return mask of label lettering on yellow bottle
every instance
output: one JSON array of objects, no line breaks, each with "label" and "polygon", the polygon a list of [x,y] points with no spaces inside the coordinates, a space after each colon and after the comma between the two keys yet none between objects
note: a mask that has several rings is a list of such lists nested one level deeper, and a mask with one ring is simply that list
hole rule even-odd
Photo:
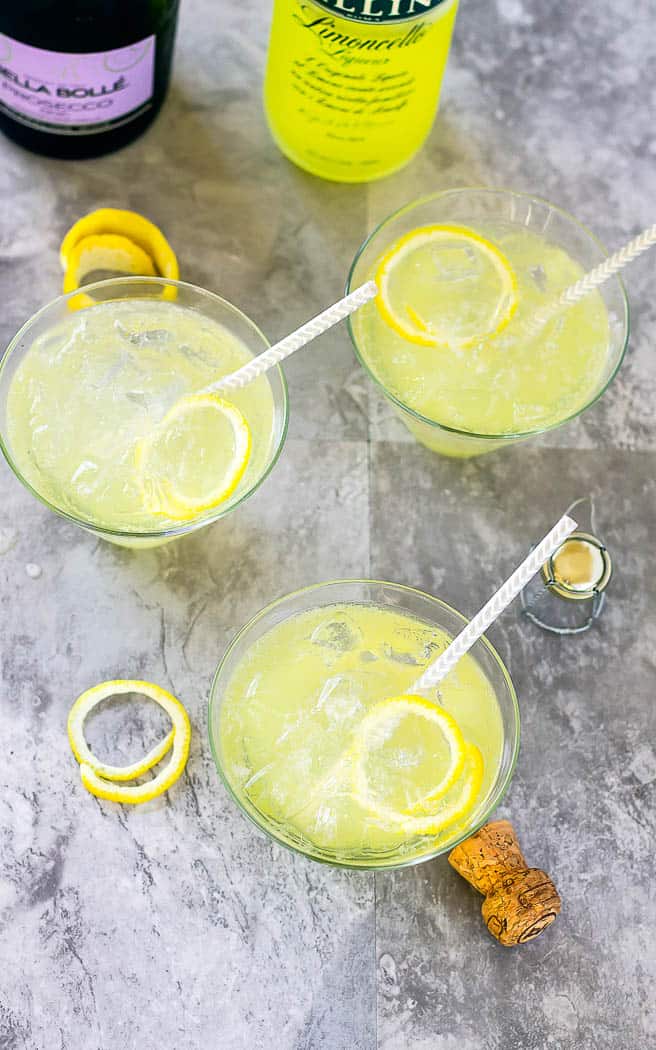
[{"label": "label lettering on yellow bottle", "polygon": [[423,24],[412,25],[403,35],[379,38],[374,37],[346,36],[339,28],[334,18],[327,16],[310,17],[309,21],[305,21],[305,12],[295,15],[301,25],[321,40],[323,51],[333,57],[340,56],[350,50],[370,52],[390,51],[408,47],[418,42],[426,35],[427,27]]},{"label": "label lettering on yellow bottle", "polygon": [[383,23],[408,19],[424,14],[448,0],[314,0],[318,5],[328,10],[335,11],[340,17],[361,21],[367,21]]}]

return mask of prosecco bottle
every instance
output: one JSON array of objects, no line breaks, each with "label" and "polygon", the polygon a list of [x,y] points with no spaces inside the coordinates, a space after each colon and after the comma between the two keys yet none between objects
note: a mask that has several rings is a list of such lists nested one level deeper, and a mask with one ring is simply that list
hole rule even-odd
[{"label": "prosecco bottle", "polygon": [[16,0],[0,3],[0,129],[15,141],[36,152],[64,158],[92,157],[120,148],[138,136],[154,119],[165,97],[171,68],[179,0]]}]

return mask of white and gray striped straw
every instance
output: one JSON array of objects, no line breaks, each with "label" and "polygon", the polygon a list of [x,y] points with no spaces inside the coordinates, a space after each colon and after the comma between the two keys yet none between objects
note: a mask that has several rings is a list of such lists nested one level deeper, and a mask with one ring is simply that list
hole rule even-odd
[{"label": "white and gray striped straw", "polygon": [[528,323],[531,328],[536,329],[545,324],[562,309],[574,305],[620,271],[636,258],[656,244],[656,222],[605,260],[563,291],[557,299],[541,308]]},{"label": "white and gray striped straw", "polygon": [[442,653],[407,691],[408,693],[428,691],[436,687],[453,668],[462,656],[466,654],[552,555],[558,550],[565,538],[577,528],[577,523],[566,514],[559,521],[529,554],[507,580]]},{"label": "white and gray striped straw", "polygon": [[342,299],[328,308],[236,371],[225,376],[204,388],[200,393],[205,394],[242,388],[348,316],[377,295],[378,290],[374,281],[369,281],[359,287]]}]

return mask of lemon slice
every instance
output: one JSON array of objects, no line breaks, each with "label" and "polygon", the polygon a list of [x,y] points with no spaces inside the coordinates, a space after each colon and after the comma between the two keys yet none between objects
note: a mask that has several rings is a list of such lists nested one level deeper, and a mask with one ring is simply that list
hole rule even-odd
[{"label": "lemon slice", "polygon": [[151,513],[163,514],[175,520],[189,520],[225,501],[235,490],[245,471],[251,455],[252,439],[248,421],[234,404],[212,394],[199,394],[181,398],[167,413],[157,427],[138,444],[136,451],[136,465],[145,505]]},{"label": "lemon slice", "polygon": [[[82,782],[87,790],[97,797],[123,803],[136,804],[148,801],[162,794],[178,779],[186,764],[190,747],[191,728],[188,716],[182,704],[171,694],[154,684],[136,680],[113,680],[94,686],[79,696],[70,710],[68,720],[68,737],[73,752],[79,764]],[[89,747],[84,736],[84,723],[91,710],[107,698],[126,693],[137,693],[147,696],[161,706],[171,718],[173,729],[163,740],[138,762],[123,766],[116,766],[99,761]],[[118,782],[137,779],[159,763],[172,748],[172,752],[168,763],[152,780],[140,785],[128,785]]]},{"label": "lemon slice", "polygon": [[390,815],[396,820],[433,804],[446,795],[460,777],[465,759],[465,744],[459,726],[448,712],[420,696],[404,695],[385,700],[371,709],[360,724],[355,749],[354,783],[356,796],[363,807],[373,813],[384,818]]},{"label": "lemon slice", "polygon": [[385,814],[384,819],[393,825],[401,828],[406,835],[437,835],[467,817],[472,810],[480,791],[483,779],[484,763],[479,749],[468,741],[465,745],[465,759],[462,774],[447,796],[429,808],[421,815]]},{"label": "lemon slice", "polygon": [[[68,261],[63,284],[63,293],[66,294],[78,288],[86,275],[96,270],[116,271],[122,274],[148,276],[155,276],[156,272],[152,258],[142,248],[126,237],[114,234],[105,234],[84,237],[75,244],[68,256]],[[93,304],[94,299],[82,292],[69,301],[69,306],[73,309],[80,309]]]},{"label": "lemon slice", "polygon": [[493,243],[466,227],[454,225],[427,225],[416,229],[397,240],[380,259],[374,278],[380,291],[375,301],[383,318],[401,337],[415,344],[462,349],[474,346],[499,334],[511,319],[517,307],[517,279],[509,261]]}]

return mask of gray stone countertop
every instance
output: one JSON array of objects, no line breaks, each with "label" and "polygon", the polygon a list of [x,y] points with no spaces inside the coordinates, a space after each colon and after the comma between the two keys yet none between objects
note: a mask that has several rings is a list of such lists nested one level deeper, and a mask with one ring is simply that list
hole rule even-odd
[{"label": "gray stone countertop", "polygon": [[[627,272],[634,327],[628,356],[610,392],[580,420],[543,440],[468,462],[444,460],[413,444],[357,366],[343,328],[288,364],[292,426],[280,465],[254,499],[223,523],[168,547],[136,554],[96,541],[44,509],[0,466],[0,633],[2,652],[0,800],[0,1047],[4,1050],[547,1050],[645,1050],[656,1045],[653,854],[656,784],[654,523],[656,512],[656,316],[653,257]],[[134,208],[161,224],[178,251],[184,278],[219,292],[246,310],[273,339],[339,296],[351,258],[372,224],[422,191],[465,184],[510,186],[544,195],[572,211],[611,246],[655,220],[656,9],[653,0],[547,3],[542,0],[463,0],[439,115],[427,147],[405,171],[370,187],[333,185],[307,176],[278,155],[263,123],[260,89],[267,39],[268,3],[183,0],[173,86],[160,119],[138,142],[111,157],[75,164],[46,160],[0,142],[0,337],[4,346],[22,321],[59,289],[58,242],[71,221],[100,204]],[[513,817],[528,858],[552,874],[565,902],[562,917],[544,936],[521,949],[504,950],[484,931],[477,895],[441,860],[382,875],[331,870],[287,853],[249,826],[219,783],[208,746],[206,704],[213,669],[237,627],[274,596],[331,577],[370,576],[416,584],[472,614],[499,578],[575,497],[589,494],[617,566],[606,611],[597,628],[575,640],[540,634],[513,607],[491,633],[518,686],[523,716],[523,743],[516,776],[499,814]],[[90,684],[123,674],[155,680],[185,700],[195,728],[187,773],[161,801],[132,809],[97,802],[84,792],[65,735],[71,699]],[[156,726],[131,722],[129,742],[137,754]],[[109,712],[97,739],[114,731]]]}]

